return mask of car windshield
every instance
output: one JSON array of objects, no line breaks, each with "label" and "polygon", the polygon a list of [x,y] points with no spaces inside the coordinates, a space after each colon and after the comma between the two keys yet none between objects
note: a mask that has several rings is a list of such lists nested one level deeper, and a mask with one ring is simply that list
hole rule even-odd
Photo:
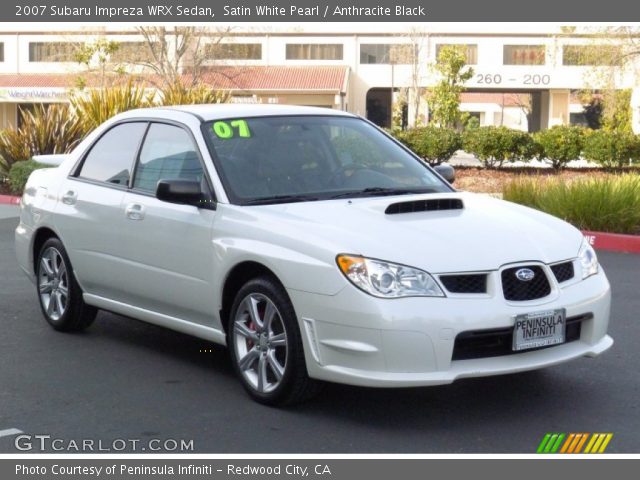
[{"label": "car windshield", "polygon": [[399,194],[448,192],[453,190],[432,172],[425,164],[366,121],[357,118],[336,116],[304,116],[300,115],[225,119],[204,123],[203,131],[228,195],[232,203],[250,205]]}]

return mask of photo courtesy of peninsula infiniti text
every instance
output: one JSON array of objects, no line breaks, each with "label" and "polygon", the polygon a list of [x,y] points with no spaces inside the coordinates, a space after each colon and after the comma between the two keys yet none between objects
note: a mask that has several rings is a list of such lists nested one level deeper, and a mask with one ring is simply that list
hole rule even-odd
[{"label": "photo courtesy of peninsula infiniti text", "polygon": [[21,201],[21,218],[14,237],[18,263],[35,284],[34,301],[38,301],[46,321],[58,331],[76,331],[88,327],[102,309],[226,345],[239,380],[255,401],[280,406],[310,398],[325,381],[370,387],[412,387],[447,384],[462,378],[512,373],[550,366],[585,356],[596,357],[614,344],[607,332],[611,297],[609,284],[594,251],[577,228],[544,213],[490,197],[455,191],[450,168],[434,169],[371,122],[345,112],[311,107],[230,104],[168,107],[133,110],[113,117],[87,136],[71,154],[42,156],[38,160],[51,166],[32,173]]}]

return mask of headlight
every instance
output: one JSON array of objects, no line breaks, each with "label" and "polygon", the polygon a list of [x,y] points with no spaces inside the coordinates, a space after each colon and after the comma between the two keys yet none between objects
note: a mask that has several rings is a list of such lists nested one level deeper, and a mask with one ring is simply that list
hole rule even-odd
[{"label": "headlight", "polygon": [[338,255],[337,260],[338,266],[344,275],[356,286],[367,293],[379,298],[396,298],[414,296],[445,297],[443,292],[432,277],[426,272],[410,267],[358,256],[344,255]]},{"label": "headlight", "polygon": [[589,277],[598,273],[599,266],[596,254],[593,248],[584,240],[578,254],[582,270],[582,279],[585,279]]}]

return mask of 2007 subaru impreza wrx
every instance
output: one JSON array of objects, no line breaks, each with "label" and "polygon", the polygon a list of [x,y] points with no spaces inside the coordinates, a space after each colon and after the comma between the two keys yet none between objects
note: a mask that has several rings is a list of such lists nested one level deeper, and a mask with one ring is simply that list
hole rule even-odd
[{"label": "2007 subaru impreza wrx", "polygon": [[457,191],[417,156],[367,121],[347,113],[315,108],[276,106],[220,105],[145,109],[120,114],[96,129],[68,156],[42,159],[58,166],[33,172],[25,188],[15,246],[20,266],[35,283],[43,315],[55,329],[67,331],[87,328],[101,308],[226,345],[244,388],[258,401],[275,405],[299,401],[316,390],[320,380],[375,387],[398,387],[446,384],[459,378],[508,373],[540,368],[584,356],[596,356],[613,345],[607,333],[611,290],[594,252],[577,229],[549,215],[496,199]]}]

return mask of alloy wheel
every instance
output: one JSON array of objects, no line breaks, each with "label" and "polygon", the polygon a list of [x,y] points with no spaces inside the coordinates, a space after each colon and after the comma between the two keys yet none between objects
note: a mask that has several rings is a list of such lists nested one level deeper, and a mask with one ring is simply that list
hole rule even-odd
[{"label": "alloy wheel", "polygon": [[46,314],[51,320],[56,321],[60,319],[64,314],[67,308],[69,296],[69,278],[67,269],[61,253],[55,247],[49,247],[43,253],[40,259],[38,282],[38,288],[41,303]]},{"label": "alloy wheel", "polygon": [[267,296],[257,293],[251,293],[243,299],[239,306],[234,320],[232,336],[239,369],[246,382],[258,393],[269,393],[275,390],[282,382],[287,364],[288,351],[287,334],[285,326],[280,313],[275,305]]}]

